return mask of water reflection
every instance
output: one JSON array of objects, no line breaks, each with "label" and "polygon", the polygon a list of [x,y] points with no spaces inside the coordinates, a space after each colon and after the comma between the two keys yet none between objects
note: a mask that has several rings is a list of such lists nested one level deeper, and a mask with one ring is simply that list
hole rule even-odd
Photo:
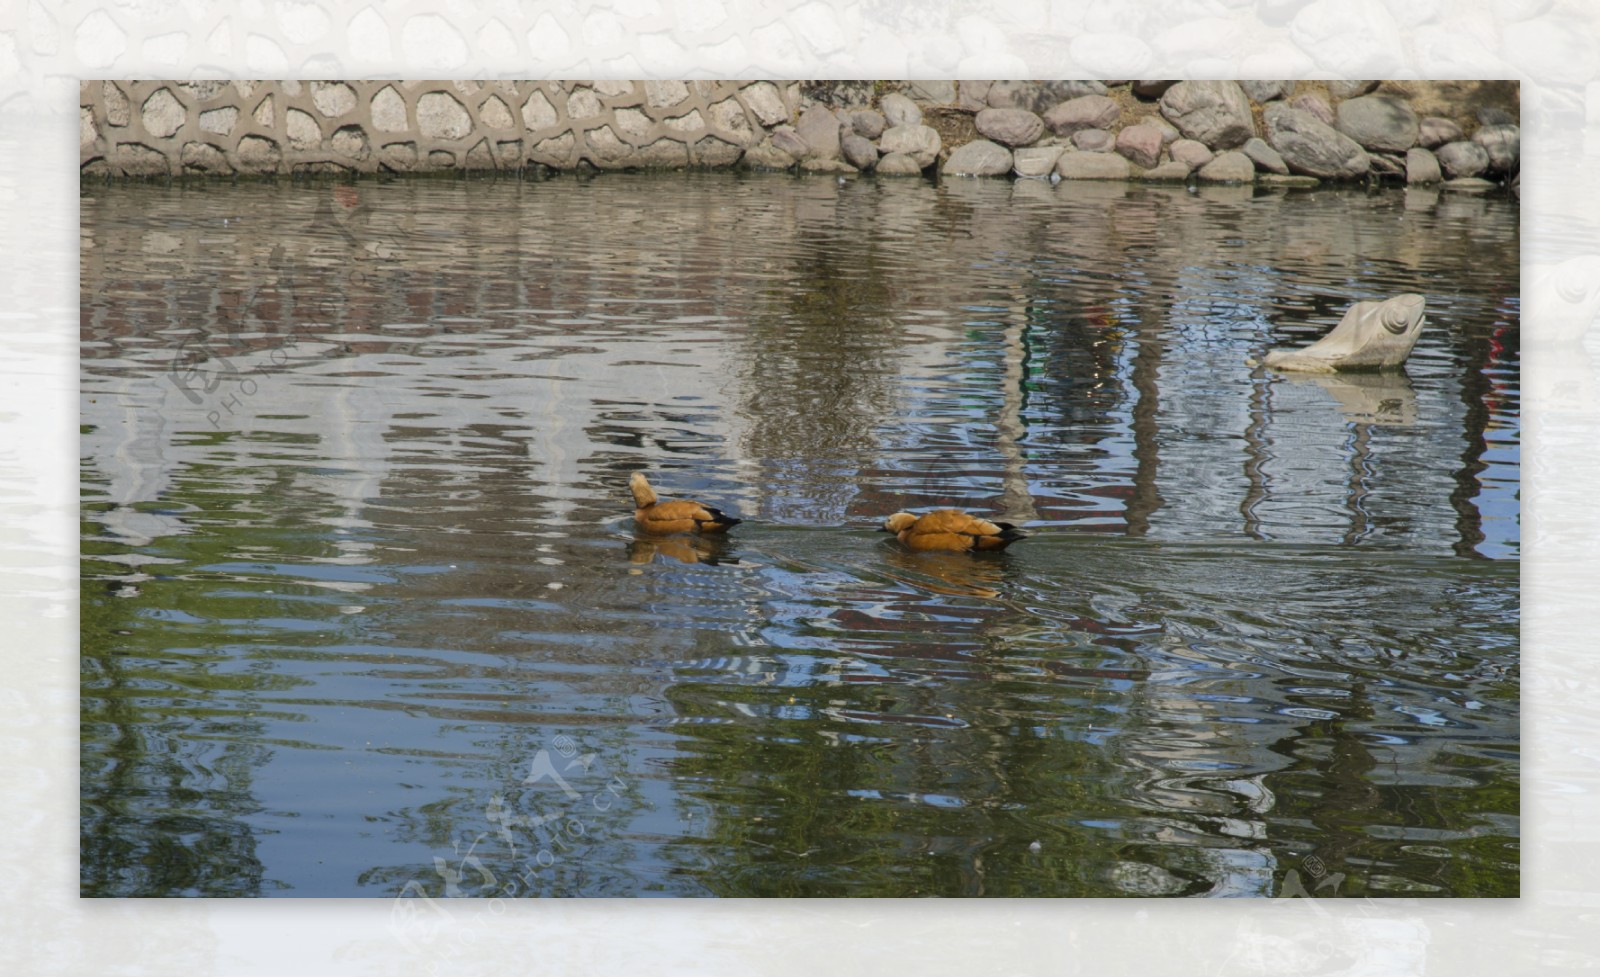
[{"label": "water reflection", "polygon": [[[1516,892],[1519,377],[1516,210],[1494,197],[958,182],[943,186],[755,177],[614,175],[588,182],[104,188],[83,200],[83,892],[159,895],[1264,895],[1315,855],[1350,893],[1492,895]],[[1355,300],[1410,290],[1428,295],[1430,323],[1404,376],[1291,378],[1251,368],[1267,348],[1310,343]],[[953,505],[1028,524],[1034,537],[996,555],[908,554],[872,530],[887,512]],[[643,538],[631,527],[627,475],[639,468],[672,496],[704,496],[748,518],[730,538]]]}]

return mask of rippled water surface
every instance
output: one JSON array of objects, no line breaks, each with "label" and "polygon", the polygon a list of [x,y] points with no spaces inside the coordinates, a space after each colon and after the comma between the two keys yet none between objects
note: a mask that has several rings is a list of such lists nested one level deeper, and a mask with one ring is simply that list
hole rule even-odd
[{"label": "rippled water surface", "polygon": [[[1100,184],[877,182],[715,174],[557,181],[87,187],[82,197],[82,888],[85,895],[488,896],[502,895],[1503,896],[1518,892],[1518,224],[1514,201],[1409,190],[1282,192]],[[1408,291],[1427,295],[1430,320],[1405,375],[1322,378],[1273,376],[1247,361],[1326,332],[1351,302]],[[997,556],[909,555],[872,529],[888,512],[947,504],[1027,524],[1034,536]],[[697,495],[746,518],[727,541],[635,538],[625,482],[642,469],[666,496]]]}]

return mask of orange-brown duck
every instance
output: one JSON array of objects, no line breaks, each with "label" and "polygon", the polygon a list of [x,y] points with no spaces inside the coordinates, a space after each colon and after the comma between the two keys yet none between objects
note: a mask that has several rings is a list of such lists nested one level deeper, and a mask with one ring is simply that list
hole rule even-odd
[{"label": "orange-brown duck", "polygon": [[895,534],[901,543],[914,551],[991,551],[1003,549],[1015,541],[1028,536],[1012,524],[991,522],[956,509],[940,509],[919,516],[906,512],[897,513],[887,518],[882,529]]},{"label": "orange-brown duck", "polygon": [[716,508],[696,501],[686,500],[660,500],[642,473],[636,472],[630,478],[630,487],[636,504],[635,519],[641,529],[650,534],[703,533],[724,533],[742,520],[727,515]]}]

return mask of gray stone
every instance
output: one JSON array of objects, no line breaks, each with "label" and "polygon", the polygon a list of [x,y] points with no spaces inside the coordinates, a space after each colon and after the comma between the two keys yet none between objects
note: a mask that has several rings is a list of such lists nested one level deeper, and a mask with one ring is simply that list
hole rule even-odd
[{"label": "gray stone", "polygon": [[886,121],[883,115],[875,109],[861,109],[851,113],[850,119],[853,130],[859,135],[867,139],[878,139],[886,128]]},{"label": "gray stone", "polygon": [[1460,126],[1451,119],[1434,116],[1422,119],[1420,123],[1418,145],[1428,149],[1433,149],[1446,143],[1464,139],[1464,134]]},{"label": "gray stone", "polygon": [[623,169],[631,165],[637,165],[637,161],[630,159],[634,151],[633,147],[621,140],[611,126],[606,125],[584,132],[583,138],[587,151],[583,157],[596,167],[603,170],[616,170]]},{"label": "gray stone", "polygon": [[800,155],[802,159],[838,159],[840,154],[840,121],[826,106],[813,105],[803,111],[795,127],[796,132],[810,150]]},{"label": "gray stone", "polygon": [[[404,132],[409,128],[406,106],[402,98],[392,86],[386,86],[375,95],[371,102],[371,115],[373,127],[379,132]],[[554,113],[552,109],[550,118],[554,121]],[[534,98],[543,98],[541,93]]]},{"label": "gray stone", "polygon": [[1063,179],[1083,179],[1126,180],[1132,176],[1132,170],[1127,160],[1117,154],[1074,151],[1067,151],[1057,160],[1056,171]]},{"label": "gray stone", "polygon": [[598,118],[604,113],[604,106],[599,97],[590,87],[578,87],[569,93],[565,107],[566,114],[569,120],[578,121]]},{"label": "gray stone", "polygon": [[1258,169],[1267,172],[1279,174],[1286,174],[1290,171],[1279,153],[1263,140],[1258,137],[1252,137],[1242,148],[1242,152],[1251,159]]},{"label": "gray stone", "polygon": [[777,87],[769,82],[763,81],[751,84],[741,89],[740,95],[746,105],[763,126],[770,127],[787,122],[789,118],[789,111]]},{"label": "gray stone", "polygon": [[102,85],[102,95],[106,108],[106,116],[108,125],[114,127],[123,127],[128,125],[130,121],[130,104],[128,98],[116,84],[110,81],[104,81]]},{"label": "gray stone", "polygon": [[943,174],[949,176],[1002,176],[1010,173],[1013,163],[1012,153],[1007,147],[985,140],[975,140],[956,148],[947,159],[942,169]]},{"label": "gray stone", "polygon": [[258,125],[265,129],[270,130],[274,128],[274,99],[272,95],[267,95],[258,105],[253,114],[254,119]]},{"label": "gray stone", "polygon": [[1083,129],[1109,129],[1116,125],[1122,112],[1116,102],[1104,95],[1085,95],[1059,103],[1044,113],[1043,120],[1056,135],[1067,136]]},{"label": "gray stone", "polygon": [[699,109],[690,109],[682,115],[674,115],[661,121],[661,127],[675,139],[681,139],[686,142],[690,141],[706,131],[706,119],[699,113]]},{"label": "gray stone", "polygon": [[1436,157],[1430,150],[1418,146],[1407,151],[1405,166],[1406,180],[1407,184],[1430,184],[1439,182],[1442,177],[1441,167]]},{"label": "gray stone", "polygon": [[691,165],[705,167],[725,167],[732,166],[740,160],[744,152],[742,147],[713,136],[706,136],[689,145],[689,161]]},{"label": "gray stone", "polygon": [[654,108],[668,108],[678,105],[689,97],[689,89],[683,81],[646,81],[644,85],[647,105]]},{"label": "gray stone", "polygon": [[522,139],[497,140],[495,152],[502,168],[515,168],[521,165],[523,145]]},{"label": "gray stone", "polygon": [[975,112],[988,107],[987,96],[990,87],[995,83],[991,80],[964,80],[960,84],[958,107],[967,111]]},{"label": "gray stone", "polygon": [[903,83],[910,96],[929,102],[942,105],[953,103],[956,99],[956,82],[945,80],[923,80]]},{"label": "gray stone", "polygon": [[1295,83],[1290,80],[1245,80],[1238,83],[1249,98],[1260,103],[1287,97],[1293,89]]},{"label": "gray stone", "polygon": [[1379,82],[1375,80],[1330,80],[1327,84],[1330,95],[1337,99],[1348,99],[1363,95],[1374,90],[1378,86]]},{"label": "gray stone", "polygon": [[171,173],[172,167],[165,155],[145,144],[132,142],[117,143],[115,151],[116,164],[124,175],[141,176],[166,175]]},{"label": "gray stone", "polygon": [[729,97],[710,105],[708,111],[713,127],[719,131],[725,139],[740,147],[748,146],[756,140],[756,136],[745,110],[736,98]]},{"label": "gray stone", "polygon": [[1160,115],[1150,115],[1141,120],[1139,124],[1152,126],[1161,131],[1163,146],[1168,146],[1183,136],[1178,129]]},{"label": "gray stone", "polygon": [[769,138],[772,146],[797,160],[811,155],[811,149],[804,139],[800,137],[793,127],[785,125],[776,128],[772,131]]},{"label": "gray stone", "polygon": [[1265,356],[1264,365],[1278,370],[1326,373],[1348,370],[1399,369],[1408,358],[1425,323],[1425,299],[1421,294],[1401,294],[1385,301],[1366,301],[1354,303],[1326,336],[1304,349],[1271,351]]},{"label": "gray stone", "polygon": [[1472,136],[1472,141],[1485,149],[1489,159],[1488,169],[1493,173],[1510,174],[1518,171],[1520,159],[1520,129],[1517,125],[1501,124],[1481,126]]},{"label": "gray stone", "polygon": [[879,155],[877,148],[870,140],[854,132],[842,136],[840,141],[841,151],[845,160],[858,169],[863,171],[871,169],[877,162]]},{"label": "gray stone", "polygon": [[1491,106],[1482,106],[1477,110],[1476,115],[1481,125],[1486,126],[1517,125],[1517,119],[1512,113],[1502,108]]},{"label": "gray stone", "polygon": [[1185,81],[1175,85],[1164,94],[1160,101],[1162,115],[1175,125],[1184,136],[1197,140],[1214,149],[1225,149],[1239,147],[1254,134],[1254,123],[1248,98],[1238,83],[1230,81]]},{"label": "gray stone", "polygon": [[1454,141],[1438,148],[1435,154],[1445,176],[1452,178],[1467,177],[1475,177],[1487,170],[1490,162],[1488,151],[1478,144],[1470,141]]},{"label": "gray stone", "polygon": [[487,127],[497,129],[511,129],[514,124],[509,108],[502,99],[497,96],[492,95],[482,103],[479,112],[480,121]]},{"label": "gray stone", "polygon": [[92,145],[99,135],[92,110],[87,106],[80,106],[80,150]]},{"label": "gray stone", "polygon": [[329,118],[334,118],[345,115],[354,109],[357,103],[355,92],[350,86],[342,82],[311,82],[311,86],[313,104],[322,115]]},{"label": "gray stone", "polygon": [[1116,136],[1115,143],[1116,151],[1138,166],[1149,168],[1156,166],[1159,161],[1163,147],[1161,131],[1151,125],[1139,124],[1125,128]]},{"label": "gray stone", "polygon": [[1368,150],[1402,152],[1417,144],[1419,132],[1419,119],[1413,110],[1402,100],[1391,96],[1370,95],[1345,100],[1337,106],[1335,127]]},{"label": "gray stone", "polygon": [[380,154],[385,164],[395,169],[404,170],[409,170],[415,166],[417,159],[417,149],[414,142],[397,142],[386,144],[382,147]]},{"label": "gray stone", "polygon": [[1019,148],[1013,152],[1013,169],[1017,176],[1028,178],[1039,178],[1048,177],[1053,170],[1058,159],[1066,149],[1060,146],[1034,146]]},{"label": "gray stone", "polygon": [[224,136],[230,134],[237,122],[240,112],[235,106],[225,106],[201,112],[199,116],[199,126],[202,131]]},{"label": "gray stone", "polygon": [[[557,111],[544,92],[536,90],[525,103],[522,110],[524,126],[531,131],[545,130],[558,124],[559,118]],[[374,101],[375,124],[378,104],[377,97]],[[403,120],[404,108],[402,104],[399,111]]]},{"label": "gray stone", "polygon": [[794,166],[796,161],[793,155],[767,142],[763,142],[748,149],[742,158],[741,163],[750,169],[779,171],[786,170]]},{"label": "gray stone", "polygon": [[1197,176],[1202,181],[1222,183],[1250,183],[1254,181],[1256,168],[1254,162],[1241,151],[1227,151],[1220,154],[1213,160],[1198,169]]},{"label": "gray stone", "polygon": [[1284,103],[1271,103],[1266,107],[1264,117],[1267,129],[1267,141],[1281,156],[1291,171],[1328,179],[1348,179],[1366,175],[1370,166],[1370,160],[1365,150],[1352,139],[1308,113],[1294,108]]},{"label": "gray stone", "polygon": [[472,131],[472,121],[465,107],[452,95],[442,92],[429,92],[422,95],[416,103],[417,129],[423,137],[433,139],[458,139],[467,136]]},{"label": "gray stone", "polygon": [[1374,152],[1369,154],[1369,173],[1381,177],[1403,177],[1405,173],[1405,164],[1403,158],[1395,154]]},{"label": "gray stone", "polygon": [[220,148],[211,144],[196,142],[188,142],[183,146],[180,159],[185,170],[210,174],[225,174],[233,172]]},{"label": "gray stone", "polygon": [[150,134],[160,137],[170,137],[180,129],[186,120],[186,110],[169,89],[163,86],[147,98],[141,108],[141,117],[145,128]]},{"label": "gray stone", "polygon": [[1071,144],[1078,149],[1091,152],[1113,152],[1116,147],[1117,137],[1109,131],[1102,129],[1084,129],[1071,134]]},{"label": "gray stone", "polygon": [[1312,93],[1308,93],[1295,97],[1288,102],[1290,106],[1301,111],[1308,113],[1326,125],[1333,126],[1336,120],[1335,113],[1324,98]]},{"label": "gray stone", "polygon": [[370,153],[367,137],[360,126],[350,125],[337,129],[330,140],[331,150],[348,158],[360,161],[367,159]]},{"label": "gray stone", "polygon": [[916,176],[921,174],[923,167],[910,155],[903,153],[890,153],[879,160],[874,172],[879,175],[892,176]]},{"label": "gray stone", "polygon": [[427,164],[428,168],[436,170],[453,169],[456,165],[456,157],[453,152],[442,150],[430,150],[427,156]]},{"label": "gray stone", "polygon": [[246,167],[255,172],[263,172],[276,171],[282,159],[281,149],[274,140],[256,135],[247,135],[242,137],[237,147],[237,159]]},{"label": "gray stone", "polygon": [[530,151],[530,159],[534,162],[558,168],[575,164],[577,160],[575,153],[577,143],[575,135],[569,131],[539,141]]},{"label": "gray stone", "polygon": [[1154,182],[1185,182],[1191,174],[1191,167],[1179,161],[1169,161],[1145,171],[1138,176],[1139,179]]},{"label": "gray stone", "polygon": [[1137,96],[1148,99],[1158,99],[1171,87],[1176,84],[1176,80],[1139,80],[1132,83],[1132,92]]},{"label": "gray stone", "polygon": [[[692,162],[689,147],[676,139],[660,138],[642,147],[633,156],[632,165],[654,169],[672,168],[680,170]],[[735,151],[726,158],[731,161],[738,158],[738,147],[730,147],[719,140],[709,139],[701,141],[707,145],[696,144],[701,150],[709,152],[714,156],[721,156],[729,147]]]},{"label": "gray stone", "polygon": [[892,92],[884,95],[879,102],[879,107],[887,122],[887,128],[914,127],[922,125],[923,118],[921,110],[913,100],[898,92]]},{"label": "gray stone", "polygon": [[641,110],[632,106],[615,109],[613,116],[614,123],[628,142],[641,143],[655,127],[655,122]]},{"label": "gray stone", "polygon": [[1192,170],[1201,168],[1213,160],[1216,156],[1205,144],[1193,139],[1180,139],[1172,144],[1169,150],[1170,158],[1175,161],[1182,162]]},{"label": "gray stone", "polygon": [[1063,101],[1087,95],[1107,95],[1107,87],[1100,81],[996,81],[987,89],[985,103],[992,108],[1021,108],[1038,114]]},{"label": "gray stone", "polygon": [[319,147],[322,139],[322,132],[314,117],[299,109],[291,108],[286,111],[286,132],[289,144],[292,148],[304,150]]},{"label": "gray stone", "polygon": [[[706,127],[704,119],[698,109],[694,109],[685,114],[665,119],[662,124],[664,129],[674,138],[686,141],[690,141],[704,131]],[[837,128],[834,135],[837,136]]]},{"label": "gray stone", "polygon": [[1037,141],[1044,131],[1044,125],[1039,116],[1029,110],[1017,108],[990,108],[977,112],[975,119],[976,130],[988,139],[1009,147],[1024,146]]},{"label": "gray stone", "polygon": [[937,131],[925,125],[895,125],[885,131],[879,142],[879,150],[885,154],[904,154],[913,158],[921,169],[933,164],[941,148],[941,141]]}]

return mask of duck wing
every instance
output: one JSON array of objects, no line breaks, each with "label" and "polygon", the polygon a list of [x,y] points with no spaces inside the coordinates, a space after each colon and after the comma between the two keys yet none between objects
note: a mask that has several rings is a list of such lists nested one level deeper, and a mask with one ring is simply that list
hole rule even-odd
[{"label": "duck wing", "polygon": [[705,532],[724,532],[742,520],[728,516],[718,509],[690,500],[659,502],[636,512],[636,520],[647,532],[660,533]]}]

